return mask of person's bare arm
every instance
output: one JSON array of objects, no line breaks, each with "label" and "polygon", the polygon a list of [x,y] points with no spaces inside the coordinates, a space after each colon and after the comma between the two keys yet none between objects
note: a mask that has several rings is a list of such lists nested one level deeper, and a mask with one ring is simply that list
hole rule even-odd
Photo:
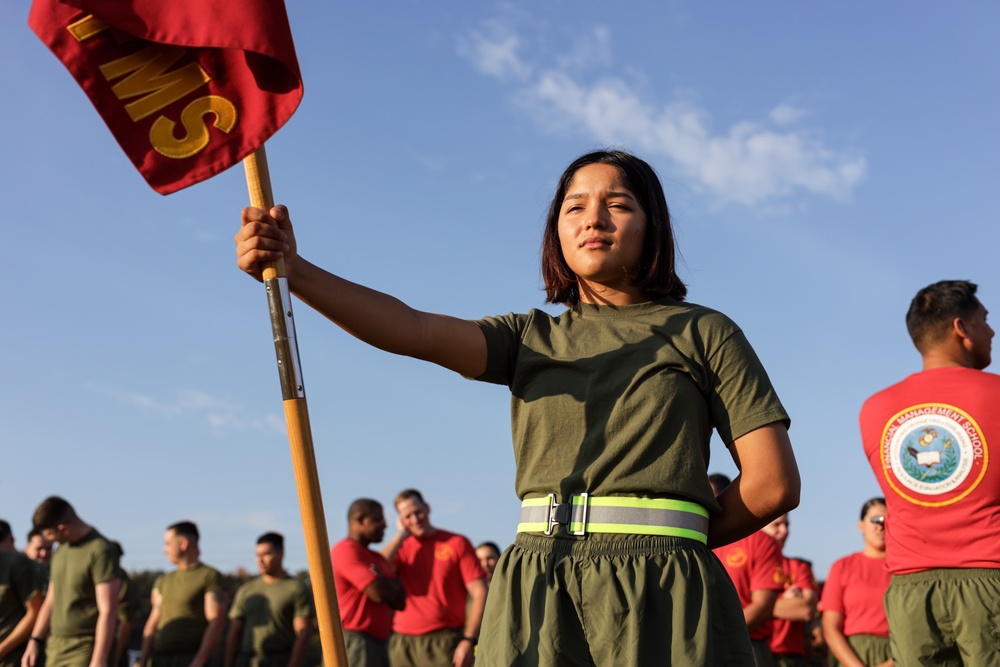
[{"label": "person's bare arm", "polygon": [[[488,590],[484,578],[472,580],[465,585],[470,599],[466,622],[462,632],[464,637],[478,639]],[[467,639],[463,639],[458,645],[453,656],[453,667],[469,667],[473,664],[475,655],[475,644]]]},{"label": "person's bare arm", "polygon": [[295,633],[295,638],[287,667],[301,667],[307,655],[310,638],[312,633],[313,623],[312,619],[308,617],[297,617],[293,619],[293,629]]},{"label": "person's bare arm", "polygon": [[769,620],[772,616],[773,607],[778,595],[779,591],[768,589],[751,590],[751,600],[749,604],[743,608],[744,615],[748,630],[753,630]]},{"label": "person's bare arm", "polygon": [[755,532],[776,517],[795,508],[799,503],[800,478],[785,424],[775,421],[736,439],[729,448],[740,472],[730,485],[717,497],[724,511],[712,518],[709,529],[708,546],[714,548],[728,544]]},{"label": "person's bare arm", "polygon": [[118,619],[116,630],[116,638],[114,644],[114,649],[110,664],[113,667],[119,665],[123,656],[127,650],[127,646],[133,624],[131,620],[127,619]]},{"label": "person's bare arm", "polygon": [[[54,599],[52,582],[50,582],[47,589],[46,595],[38,612],[30,637],[43,640],[47,637]],[[29,640],[22,658],[22,667],[36,667],[41,654],[41,648],[38,641]]]},{"label": "person's bare arm", "polygon": [[816,592],[811,589],[801,589],[793,585],[778,597],[775,603],[773,616],[777,618],[790,621],[807,622],[814,618],[818,602]]},{"label": "person's bare arm", "polygon": [[824,639],[830,652],[834,655],[843,667],[866,667],[856,654],[848,642],[846,637],[843,633],[843,624],[844,618],[842,613],[837,611],[823,611],[821,619]]},{"label": "person's bare arm", "polygon": [[406,595],[402,583],[399,579],[380,576],[370,584],[363,591],[366,596],[375,602],[387,604],[391,608],[395,610],[401,610],[404,608]]},{"label": "person's bare arm", "polygon": [[239,618],[231,618],[224,651],[224,659],[223,663],[224,667],[234,667],[240,648],[244,625],[243,619]]},{"label": "person's bare arm", "polygon": [[211,657],[223,633],[225,625],[225,616],[227,607],[225,594],[221,591],[215,591],[204,594],[204,614],[208,624],[203,634],[199,648],[191,662],[189,667],[203,667]]},{"label": "person's bare arm", "polygon": [[98,616],[95,632],[94,646],[90,662],[90,667],[107,667],[114,639],[117,622],[117,611],[119,595],[120,580],[117,576],[108,581],[95,584],[95,594]]},{"label": "person's bare arm", "polygon": [[291,224],[286,209],[278,205],[267,212],[254,208],[243,209],[241,230],[236,235],[238,267],[260,280],[260,262],[283,259],[289,288],[300,299],[352,335],[367,343],[383,350],[432,362],[468,377],[477,377],[486,370],[487,352],[485,336],[473,321],[415,310],[396,298],[343,279],[316,266],[298,256]]},{"label": "person's bare arm", "polygon": [[397,517],[396,524],[397,531],[381,550],[381,554],[390,564],[394,563],[395,557],[403,541],[409,536],[409,532],[403,524],[401,517]]},{"label": "person's bare arm", "polygon": [[140,656],[134,667],[146,667],[149,663],[155,641],[157,629],[162,611],[162,598],[159,591],[154,588],[151,594],[151,610],[144,627],[141,647]]},{"label": "person's bare arm", "polygon": [[7,636],[0,643],[0,659],[4,656],[23,645],[30,637],[43,603],[42,593],[37,591],[24,602],[25,615],[17,623]]}]

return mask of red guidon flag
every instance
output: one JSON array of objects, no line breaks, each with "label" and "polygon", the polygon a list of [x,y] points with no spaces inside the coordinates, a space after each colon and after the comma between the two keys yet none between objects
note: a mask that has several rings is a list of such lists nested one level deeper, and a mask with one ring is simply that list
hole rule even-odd
[{"label": "red guidon flag", "polygon": [[90,99],[134,165],[156,191],[164,195],[204,180],[234,165],[257,149],[290,118],[302,98],[302,83],[283,0],[34,0],[28,21],[32,29],[69,70]]}]

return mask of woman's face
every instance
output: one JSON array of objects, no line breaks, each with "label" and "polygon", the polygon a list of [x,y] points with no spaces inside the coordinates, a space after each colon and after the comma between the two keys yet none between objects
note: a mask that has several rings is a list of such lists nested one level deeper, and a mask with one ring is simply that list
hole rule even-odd
[{"label": "woman's face", "polygon": [[558,234],[563,255],[569,267],[577,277],[581,301],[586,303],[605,302],[621,305],[647,300],[633,283],[641,259],[648,221],[635,196],[626,185],[617,167],[598,163],[582,167],[573,175],[561,206],[558,221]]},{"label": "woman's face", "polygon": [[[884,552],[885,548],[885,533],[884,522],[886,514],[886,506],[883,504],[873,504],[866,512],[864,517],[859,523],[859,529],[862,533],[864,537],[865,545],[873,550]],[[877,522],[879,518],[883,522]]]}]

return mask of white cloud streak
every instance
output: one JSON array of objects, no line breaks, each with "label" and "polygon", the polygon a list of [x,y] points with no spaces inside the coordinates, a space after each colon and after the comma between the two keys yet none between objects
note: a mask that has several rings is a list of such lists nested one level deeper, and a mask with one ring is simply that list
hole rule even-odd
[{"label": "white cloud streak", "polygon": [[726,131],[713,132],[706,112],[690,102],[675,101],[664,104],[645,99],[624,80],[611,76],[583,84],[578,70],[611,63],[611,37],[606,28],[597,27],[587,49],[574,46],[569,56],[558,58],[555,68],[536,68],[523,58],[524,42],[511,28],[492,21],[485,32],[475,32],[463,41],[459,51],[482,73],[514,86],[513,97],[518,107],[531,115],[544,130],[560,133],[572,127],[607,145],[626,145],[648,157],[665,157],[676,179],[720,201],[752,206],[771,205],[803,193],[845,200],[867,174],[867,160],[857,151],[829,149],[815,132],[797,125],[809,114],[805,109],[779,102],[763,119],[734,122]]},{"label": "white cloud streak", "polygon": [[241,405],[213,396],[203,391],[194,389],[178,390],[173,397],[158,398],[138,393],[127,393],[100,387],[94,387],[100,391],[111,396],[123,404],[130,405],[167,419],[182,418],[200,419],[217,430],[240,431],[252,430],[283,433],[285,428],[283,419],[276,414],[268,414],[248,416]]}]

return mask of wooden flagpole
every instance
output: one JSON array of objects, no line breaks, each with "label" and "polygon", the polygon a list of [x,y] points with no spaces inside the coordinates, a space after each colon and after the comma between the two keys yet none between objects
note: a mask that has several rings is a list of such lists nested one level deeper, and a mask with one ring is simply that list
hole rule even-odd
[{"label": "wooden flagpole", "polygon": [[[302,381],[290,299],[283,260],[264,263],[263,276],[267,292],[292,460],[298,494],[319,631],[325,667],[349,667],[334,582],[329,543],[304,388]],[[268,211],[274,204],[265,150],[263,146],[243,160],[249,190],[251,205]]]}]

